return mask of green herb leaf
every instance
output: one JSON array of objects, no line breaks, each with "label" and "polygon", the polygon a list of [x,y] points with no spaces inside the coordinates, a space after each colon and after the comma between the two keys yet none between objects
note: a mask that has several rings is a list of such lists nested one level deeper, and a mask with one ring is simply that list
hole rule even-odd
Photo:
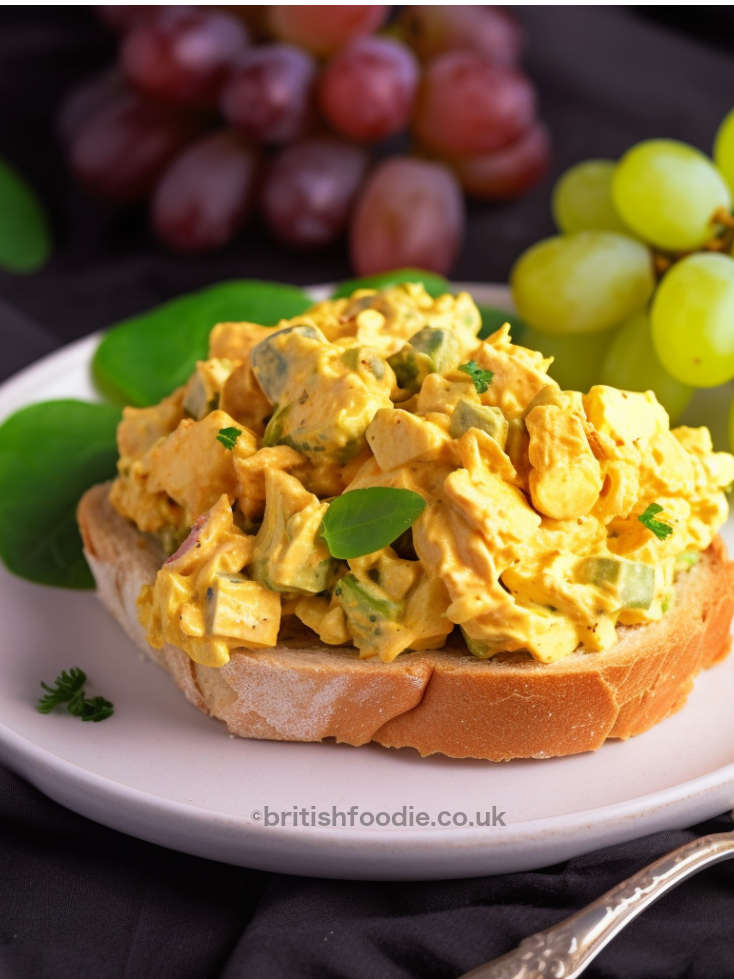
[{"label": "green herb leaf", "polygon": [[31,405],[16,412],[0,426],[0,555],[11,572],[39,583],[69,588],[93,588],[94,583],[84,557],[75,515],[79,498],[88,487],[115,475],[117,455],[115,436],[121,410],[108,404],[93,404],[72,400],[57,400]]},{"label": "green herb leaf", "polygon": [[57,676],[53,688],[42,681],[41,687],[48,692],[38,700],[36,707],[40,713],[49,714],[56,706],[65,705],[68,713],[79,718],[85,722],[98,722],[104,720],[113,714],[115,708],[111,702],[100,696],[87,698],[84,689],[87,677],[83,670],[74,666],[68,672],[64,670]]},{"label": "green herb leaf", "polygon": [[237,441],[238,437],[242,434],[242,430],[235,427],[227,427],[220,429],[216,437],[219,442],[227,449],[231,451],[234,447]]},{"label": "green herb leaf", "polygon": [[479,340],[484,340],[508,321],[511,325],[511,335],[513,343],[521,343],[524,332],[527,328],[527,324],[516,314],[482,304],[478,304],[482,324],[478,334]]},{"label": "green herb leaf", "polygon": [[669,525],[654,518],[663,510],[662,506],[656,503],[650,503],[643,513],[638,516],[638,520],[659,539],[663,540],[673,533],[673,528]]},{"label": "green herb leaf", "polygon": [[493,377],[493,371],[481,368],[475,361],[472,360],[459,366],[459,370],[470,376],[472,380],[477,393],[481,394],[486,392]]},{"label": "green herb leaf", "polygon": [[42,207],[32,188],[4,161],[0,160],[0,267],[16,273],[26,273],[35,271],[45,263],[50,253],[50,238],[47,221]]},{"label": "green herb leaf", "polygon": [[98,696],[91,698],[86,698],[83,693],[73,698],[67,706],[68,712],[74,716],[78,717],[84,722],[93,722],[97,723],[106,719],[114,713],[114,705],[104,697]]},{"label": "green herb leaf", "polygon": [[41,682],[41,686],[47,693],[40,697],[37,703],[37,710],[41,713],[49,713],[55,706],[68,702],[81,691],[86,681],[86,674],[80,668],[74,667],[68,671],[63,670],[58,675],[53,686],[49,686],[45,682]]},{"label": "green herb leaf", "polygon": [[197,361],[207,357],[209,332],[218,322],[244,320],[268,326],[277,324],[280,320],[301,314],[314,303],[301,289],[276,283],[253,280],[232,280],[181,296],[140,315],[132,317],[112,327],[102,340],[93,358],[93,374],[101,389],[114,399],[127,404],[142,406],[156,403],[185,381],[193,371]]},{"label": "green herb leaf", "polygon": [[322,534],[333,557],[342,559],[358,557],[378,550],[390,544],[408,529],[422,513],[426,505],[425,501],[420,495],[409,490],[386,487],[372,487],[347,492],[335,498],[329,506],[322,523]]},{"label": "green herb leaf", "polygon": [[450,284],[443,276],[420,269],[404,268],[381,273],[376,275],[348,280],[340,284],[332,295],[332,299],[348,297],[355,291],[359,289],[369,289],[382,290],[402,283],[413,282],[422,284],[428,293],[434,298],[441,295],[452,291]]}]

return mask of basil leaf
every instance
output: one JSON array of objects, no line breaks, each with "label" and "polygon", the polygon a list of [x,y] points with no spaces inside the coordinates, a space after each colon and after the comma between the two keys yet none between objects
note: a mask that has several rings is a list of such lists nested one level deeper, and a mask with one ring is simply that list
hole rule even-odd
[{"label": "basil leaf", "polygon": [[32,188],[4,161],[0,160],[0,266],[12,272],[23,273],[33,272],[45,263],[51,250],[48,224],[42,207]]},{"label": "basil leaf", "polygon": [[390,544],[409,528],[425,509],[426,502],[420,495],[409,490],[385,487],[370,487],[346,492],[332,501],[324,517],[321,532],[333,557],[342,559],[358,557],[378,550]]},{"label": "basil leaf", "polygon": [[256,280],[232,280],[181,296],[113,326],[102,340],[93,358],[93,373],[100,388],[109,396],[126,404],[142,406],[156,403],[185,381],[193,371],[197,360],[207,358],[209,332],[218,322],[244,320],[269,326],[304,312],[314,303],[303,291],[295,287]]},{"label": "basil leaf", "polygon": [[38,583],[71,588],[93,588],[94,583],[84,557],[75,515],[79,499],[87,488],[114,475],[117,456],[115,434],[121,410],[108,404],[94,404],[71,400],[57,400],[30,405],[10,416],[0,427],[0,555],[11,572]]},{"label": "basil leaf", "polygon": [[431,296],[436,297],[451,291],[451,285],[444,277],[434,273],[418,269],[406,268],[381,273],[371,276],[349,280],[340,284],[332,295],[332,299],[347,297],[358,289],[371,289],[382,290],[401,283],[410,282],[421,283]]},{"label": "basil leaf", "polygon": [[506,322],[511,322],[511,337],[513,343],[521,343],[523,335],[527,327],[524,321],[516,314],[478,303],[482,324],[478,336],[479,340],[484,340],[498,329]]}]

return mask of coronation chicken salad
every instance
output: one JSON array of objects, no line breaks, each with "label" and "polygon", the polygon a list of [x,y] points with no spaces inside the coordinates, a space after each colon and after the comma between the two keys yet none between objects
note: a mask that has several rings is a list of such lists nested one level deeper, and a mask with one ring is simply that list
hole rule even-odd
[{"label": "coronation chicken salad", "polygon": [[[431,298],[419,285],[408,284],[318,304],[305,314],[271,328],[248,323],[221,323],[211,331],[209,360],[199,362],[189,382],[153,408],[126,408],[118,430],[119,474],[111,490],[112,505],[142,531],[156,536],[170,556],[138,600],[139,617],[153,646],[174,643],[201,664],[224,666],[236,648],[254,649],[276,646],[284,622],[298,620],[329,646],[356,645],[361,656],[389,661],[409,650],[441,648],[457,626],[471,654],[486,658],[503,651],[523,650],[548,664],[581,648],[592,654],[617,642],[616,627],[659,620],[674,600],[674,581],[706,550],[728,513],[724,490],[734,479],[734,456],[714,451],[707,428],[669,428],[668,415],[652,394],[595,386],[587,393],[564,391],[546,374],[552,359],[512,343],[508,325],[480,341],[480,314],[468,293]],[[410,530],[371,553],[343,561],[332,556],[322,529],[331,500],[354,490],[374,487],[410,490],[426,503]]]}]

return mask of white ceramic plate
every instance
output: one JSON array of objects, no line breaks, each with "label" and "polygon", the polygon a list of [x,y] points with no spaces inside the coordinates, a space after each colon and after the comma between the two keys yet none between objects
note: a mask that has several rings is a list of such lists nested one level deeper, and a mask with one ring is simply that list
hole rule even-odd
[{"label": "white ceramic plate", "polygon": [[[155,843],[217,860],[280,872],[339,877],[391,879],[473,876],[532,868],[661,829],[681,827],[721,812],[734,804],[734,748],[730,718],[734,696],[734,660],[727,661],[700,677],[686,709],[632,741],[607,743],[598,753],[562,759],[494,764],[436,758],[420,759],[412,750],[246,741],[228,737],[223,726],[191,708],[164,673],[143,659],[91,594],[33,586],[0,570],[0,608],[4,645],[0,666],[0,748],[5,761],[55,800],[99,822]],[[61,396],[96,397],[87,372],[97,337],[89,337],[53,354],[12,379],[0,389],[0,418],[29,401]],[[105,694],[115,702],[115,716],[99,725],[86,725],[65,714],[42,716],[33,709],[40,682],[75,664],[89,673],[92,692]],[[337,825],[313,826],[263,825],[266,805],[272,813],[305,809],[308,817],[323,812]],[[369,816],[409,820],[426,811],[428,826],[365,826]],[[486,286],[471,289],[479,300],[509,306],[506,289]],[[467,826],[433,826],[440,812],[465,813]],[[469,825],[477,816],[494,808],[495,826]],[[724,533],[734,542],[732,525]]]}]

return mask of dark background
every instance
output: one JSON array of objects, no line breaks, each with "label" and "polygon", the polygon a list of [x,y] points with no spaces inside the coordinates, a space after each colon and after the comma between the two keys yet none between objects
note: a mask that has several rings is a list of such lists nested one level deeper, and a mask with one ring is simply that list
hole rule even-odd
[{"label": "dark background", "polygon": [[[729,828],[727,817],[688,831],[663,833],[529,873],[473,880],[401,884],[320,881],[247,871],[181,855],[117,834],[58,807],[12,773],[0,768],[0,978],[37,979],[91,976],[101,979],[306,976],[328,979],[394,979],[417,976],[447,979],[509,949],[527,934],[561,919],[657,856],[704,831]],[[55,255],[44,271],[28,277],[0,274],[0,375],[5,376],[46,350],[195,286],[234,276],[256,276],[306,283],[344,278],[349,272],[343,247],[299,255],[281,251],[256,224],[223,253],[197,258],[172,258],[151,240],[143,211],[118,212],[89,200],[68,176],[55,134],[55,114],[66,92],[110,59],[115,44],[88,8],[8,7],[0,9],[0,152],[35,185],[52,217]],[[453,277],[465,280],[504,281],[513,260],[523,248],[552,230],[547,201],[554,177],[573,162],[590,157],[615,157],[637,139],[659,136],[679,137],[709,151],[717,124],[734,102],[734,16],[722,7],[518,7],[530,35],[526,66],[538,86],[542,113],[554,137],[554,164],[547,179],[518,203],[471,208],[468,234]],[[705,979],[734,977],[734,864],[722,864],[701,874],[651,909],[604,951],[587,973],[590,979]]]}]

